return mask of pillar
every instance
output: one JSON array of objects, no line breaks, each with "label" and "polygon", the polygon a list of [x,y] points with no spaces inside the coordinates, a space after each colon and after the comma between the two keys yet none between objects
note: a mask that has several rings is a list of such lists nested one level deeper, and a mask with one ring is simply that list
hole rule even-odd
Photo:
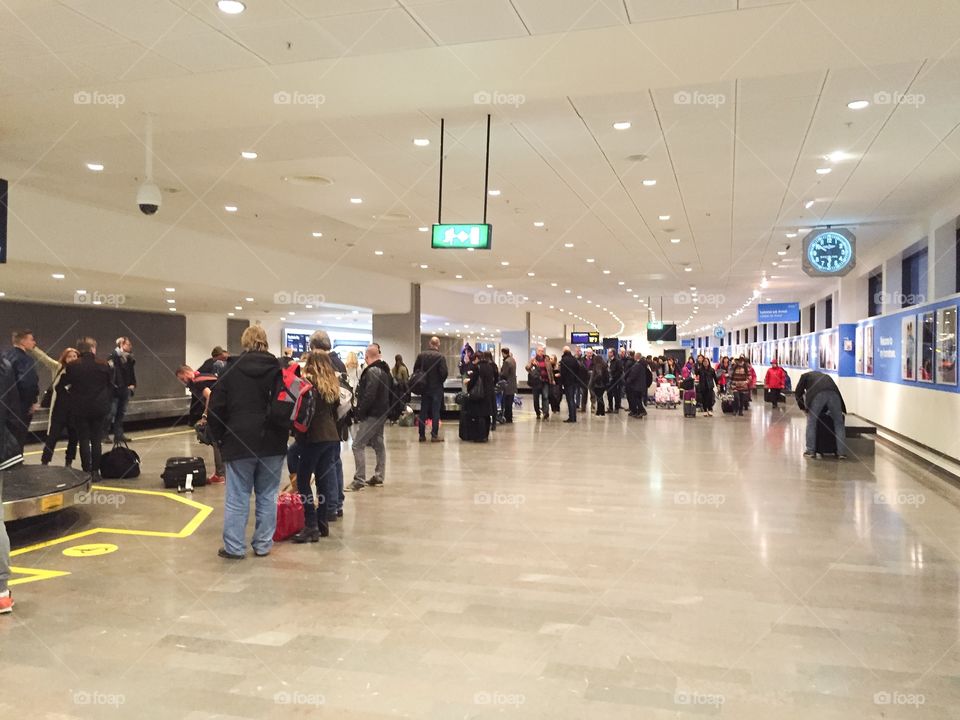
[{"label": "pillar", "polygon": [[926,301],[933,301],[954,294],[957,289],[956,265],[957,257],[957,219],[945,225],[932,231],[928,252],[928,288]]},{"label": "pillar", "polygon": [[421,328],[420,324],[421,292],[420,284],[410,284],[410,297],[406,312],[393,314],[381,313],[374,313],[372,319],[372,327],[373,341],[380,344],[383,358],[392,367],[395,354],[401,354],[406,365],[412,368],[413,363],[421,348]]},{"label": "pillar", "polygon": [[883,279],[882,312],[886,313],[901,309],[902,305],[902,253],[898,253],[883,262]]},{"label": "pillar", "polygon": [[525,312],[525,327],[520,330],[501,330],[501,348],[509,348],[514,357],[519,358],[525,358],[529,356],[531,348],[531,317],[529,312]]}]

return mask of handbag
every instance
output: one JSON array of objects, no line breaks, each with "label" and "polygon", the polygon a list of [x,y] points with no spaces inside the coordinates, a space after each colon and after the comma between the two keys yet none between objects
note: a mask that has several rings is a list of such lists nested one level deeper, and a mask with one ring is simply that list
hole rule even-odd
[{"label": "handbag", "polygon": [[477,401],[483,400],[486,394],[485,390],[485,386],[482,376],[481,378],[478,373],[471,382],[468,392],[468,396],[470,400]]},{"label": "handbag", "polygon": [[206,419],[200,419],[194,426],[197,441],[201,444],[212,446],[216,446],[216,442],[214,439],[210,430],[209,424]]},{"label": "handbag", "polygon": [[53,394],[53,385],[51,384],[44,392],[40,401],[40,407],[43,408],[48,409],[51,407]]},{"label": "handbag", "polygon": [[130,479],[140,477],[140,457],[135,451],[129,448],[124,441],[115,442],[111,450],[102,455],[99,469],[101,477],[105,479]]},{"label": "handbag", "polygon": [[302,498],[291,482],[291,492],[283,492],[278,495],[277,504],[277,521],[273,540],[277,542],[284,541],[304,529],[305,525],[303,503]]}]

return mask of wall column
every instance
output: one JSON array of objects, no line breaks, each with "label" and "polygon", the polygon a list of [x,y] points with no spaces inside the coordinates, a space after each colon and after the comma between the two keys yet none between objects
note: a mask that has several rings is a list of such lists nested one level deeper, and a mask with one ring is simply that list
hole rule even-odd
[{"label": "wall column", "polygon": [[510,349],[514,357],[519,358],[528,358],[531,348],[531,317],[529,312],[525,312],[525,328],[521,330],[503,330],[501,333],[501,348],[505,347]]},{"label": "wall column", "polygon": [[421,288],[419,284],[410,284],[410,296],[407,312],[391,314],[374,313],[372,319],[372,329],[373,341],[380,344],[384,362],[393,367],[395,354],[402,354],[406,366],[413,368],[413,363],[421,348]]},{"label": "wall column", "polygon": [[956,267],[957,243],[957,221],[955,220],[930,232],[931,239],[928,251],[928,287],[926,301],[933,301],[954,294],[957,289]]}]

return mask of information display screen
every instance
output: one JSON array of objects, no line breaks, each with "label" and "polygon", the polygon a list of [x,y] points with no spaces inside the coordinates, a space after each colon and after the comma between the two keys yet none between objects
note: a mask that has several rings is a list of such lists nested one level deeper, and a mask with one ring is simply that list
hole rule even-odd
[{"label": "information display screen", "polygon": [[570,338],[571,345],[572,344],[584,345],[591,344],[595,345],[600,343],[600,336],[598,332],[572,332]]},{"label": "information display screen", "polygon": [[677,328],[676,324],[658,323],[649,323],[647,329],[647,338],[648,342],[656,342],[660,341],[669,342],[675,342],[677,339]]}]

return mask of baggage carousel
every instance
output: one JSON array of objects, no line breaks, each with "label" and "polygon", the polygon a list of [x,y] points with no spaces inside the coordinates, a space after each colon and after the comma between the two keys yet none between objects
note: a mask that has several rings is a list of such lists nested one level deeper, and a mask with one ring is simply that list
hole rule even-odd
[{"label": "baggage carousel", "polygon": [[21,465],[0,473],[0,488],[2,488],[2,513],[4,521],[9,522],[53,513],[77,504],[91,489],[90,475],[79,470],[59,466]]}]

